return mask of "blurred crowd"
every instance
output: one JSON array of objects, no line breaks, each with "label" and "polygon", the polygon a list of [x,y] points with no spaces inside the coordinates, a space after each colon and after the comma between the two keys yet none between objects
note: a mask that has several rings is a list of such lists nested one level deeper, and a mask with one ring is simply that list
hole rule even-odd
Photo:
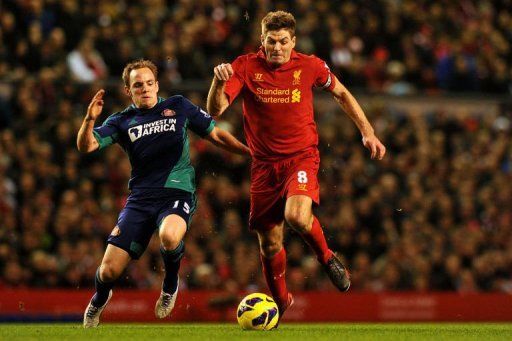
[{"label": "blurred crowd", "polygon": [[512,0],[465,0],[461,1],[439,0],[334,0],[283,0],[279,1],[217,0],[140,0],[136,1],[102,0],[8,0],[0,2],[0,80],[21,80],[31,75],[45,81],[71,77],[79,82],[88,83],[111,76],[118,77],[125,63],[133,59],[144,57],[154,60],[162,71],[162,78],[174,85],[185,80],[211,78],[213,66],[221,62],[229,62],[241,53],[256,50],[260,44],[260,21],[267,11],[280,9],[292,11],[297,20],[297,50],[308,54],[313,53],[324,59],[343,80],[352,87],[363,87],[371,91],[395,94],[454,91],[506,94],[511,92],[512,62]]},{"label": "blurred crowd", "polygon": [[[463,292],[498,291],[512,292],[512,184],[512,143],[510,113],[492,114],[485,112],[449,114],[441,110],[419,112],[393,110],[387,105],[369,106],[367,113],[388,148],[388,154],[382,162],[372,161],[361,143],[358,131],[329,98],[319,98],[317,113],[322,161],[319,174],[322,203],[316,210],[331,247],[343,257],[352,272],[353,290],[383,291],[392,290],[451,290]],[[92,287],[95,272],[105,248],[105,239],[116,224],[117,216],[126,199],[130,167],[128,159],[120,147],[114,146],[92,154],[80,155],[75,148],[76,135],[88,100],[96,89],[89,87],[73,87],[69,84],[57,89],[59,101],[48,114],[45,110],[37,83],[26,81],[12,101],[19,114],[13,124],[0,132],[0,287]],[[186,254],[180,269],[183,289],[265,290],[261,274],[257,239],[247,228],[249,201],[249,159],[224,152],[191,134],[191,159],[196,167],[199,205],[186,238]],[[286,234],[288,258],[288,283],[292,290],[334,290],[309,250],[292,230]],[[156,236],[142,258],[131,265],[120,283],[120,287],[160,289],[163,270]],[[238,102],[218,123],[241,138],[241,107]],[[120,92],[107,88],[106,112],[112,112],[126,104]],[[205,92],[184,93],[195,102],[205,104]]]},{"label": "blurred crowd", "polygon": [[[129,161],[118,145],[96,153],[81,156],[76,149],[76,136],[89,100],[99,87],[106,88],[105,116],[129,105],[119,77],[125,63],[140,56],[154,60],[160,68],[161,96],[170,96],[192,79],[211,80],[213,65],[258,47],[260,18],[271,8],[292,9],[298,21],[298,50],[325,58],[347,86],[394,94],[429,93],[449,91],[509,93],[511,73],[512,10],[510,1],[294,1],[218,1],[139,1],[13,0],[0,2],[0,287],[40,287],[91,288],[108,236],[128,195]],[[444,110],[399,111],[386,104],[367,107],[367,113],[389,153],[382,162],[371,161],[353,124],[335,107],[316,102],[321,155],[321,205],[316,210],[330,245],[342,256],[352,272],[352,290],[384,291],[403,290],[447,290],[463,292],[498,291],[512,292],[512,157],[511,114],[506,107],[499,113],[479,112],[448,114]],[[249,160],[217,149],[191,134],[191,160],[196,167],[199,205],[186,238],[186,253],[180,272],[183,289],[265,290],[256,236],[247,231],[249,203]],[[291,290],[335,290],[306,246],[292,230],[285,235],[289,266],[287,276]],[[130,266],[118,286],[160,290],[163,269],[156,236],[142,258]],[[237,103],[219,123],[242,139],[241,106]],[[194,91],[179,91],[204,108],[205,87]]]}]

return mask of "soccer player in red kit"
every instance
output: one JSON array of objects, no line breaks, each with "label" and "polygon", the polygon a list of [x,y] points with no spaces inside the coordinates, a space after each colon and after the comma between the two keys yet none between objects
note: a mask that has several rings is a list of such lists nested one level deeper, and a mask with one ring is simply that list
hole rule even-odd
[{"label": "soccer player in red kit", "polygon": [[279,308],[280,317],[293,302],[292,295],[288,292],[285,280],[286,254],[283,245],[283,230],[285,222],[298,232],[311,247],[333,283],[341,291],[347,291],[350,285],[349,274],[343,264],[328,247],[319,220],[313,215],[312,204],[319,205],[319,187],[317,176],[319,165],[318,137],[313,110],[313,88],[317,87],[333,93],[335,99],[361,131],[363,145],[370,150],[372,158],[383,159],[386,149],[375,135],[372,127],[358,103],[330,70],[324,61],[315,56],[302,54],[295,51],[295,20],[292,14],[282,11],[268,13],[262,20],[261,48],[258,52],[240,56],[231,64],[220,64],[214,68],[214,78],[208,95],[207,108],[212,116],[220,116],[240,93],[243,99],[244,132],[253,160],[251,168],[251,205],[249,227],[257,232],[264,274],[269,288]]}]

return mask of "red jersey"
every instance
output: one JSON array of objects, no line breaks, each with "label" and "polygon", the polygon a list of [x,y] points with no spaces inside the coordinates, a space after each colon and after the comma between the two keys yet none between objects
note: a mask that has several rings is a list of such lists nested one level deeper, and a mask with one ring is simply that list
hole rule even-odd
[{"label": "red jersey", "polygon": [[225,92],[231,104],[241,91],[243,98],[244,130],[247,142],[252,154],[257,160],[274,161],[290,157],[312,148],[316,148],[318,144],[318,137],[313,110],[313,87],[320,87],[331,90],[335,87],[334,76],[324,61],[315,56],[298,53],[292,50],[290,60],[286,63],[277,68],[273,68],[267,63],[264,52],[260,49],[259,53],[252,53],[238,57],[232,64],[234,74],[226,83]]}]

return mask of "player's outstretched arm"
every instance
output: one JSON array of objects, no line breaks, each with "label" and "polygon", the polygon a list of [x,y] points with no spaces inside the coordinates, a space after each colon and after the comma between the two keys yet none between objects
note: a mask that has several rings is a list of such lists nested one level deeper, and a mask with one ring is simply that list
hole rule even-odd
[{"label": "player's outstretched arm", "polygon": [[93,130],[95,121],[100,115],[104,105],[103,96],[105,92],[102,88],[95,95],[89,104],[87,112],[77,136],[77,147],[80,152],[84,153],[88,153],[96,150],[99,148],[99,144],[95,138],[93,134]]},{"label": "player's outstretched arm", "polygon": [[362,141],[364,146],[371,151],[371,158],[381,160],[384,156],[386,152],[386,148],[375,135],[374,130],[360,106],[356,100],[340,81],[335,76],[335,86],[332,91],[335,99],[340,105],[345,112],[352,120],[356,124],[362,135]]},{"label": "player's outstretched arm", "polygon": [[227,63],[222,64],[218,65],[214,68],[214,75],[207,99],[207,110],[213,117],[220,116],[226,109],[229,105],[228,98],[224,92],[225,86],[226,81],[230,79],[234,72],[231,64]]},{"label": "player's outstretched arm", "polygon": [[243,155],[250,155],[250,151],[248,147],[244,144],[238,140],[232,135],[228,132],[217,127],[215,127],[206,138],[208,140],[217,146],[231,152]]}]

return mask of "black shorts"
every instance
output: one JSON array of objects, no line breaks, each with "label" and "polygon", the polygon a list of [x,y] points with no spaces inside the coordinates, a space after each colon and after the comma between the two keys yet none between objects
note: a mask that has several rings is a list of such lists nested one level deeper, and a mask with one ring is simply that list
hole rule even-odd
[{"label": "black shorts", "polygon": [[133,259],[138,259],[144,252],[154,232],[161,224],[164,218],[171,214],[175,214],[183,218],[187,224],[187,230],[196,206],[195,194],[177,189],[160,189],[134,190],[129,196],[125,206],[119,215],[117,225],[108,238],[107,242],[120,248],[128,252]]}]

